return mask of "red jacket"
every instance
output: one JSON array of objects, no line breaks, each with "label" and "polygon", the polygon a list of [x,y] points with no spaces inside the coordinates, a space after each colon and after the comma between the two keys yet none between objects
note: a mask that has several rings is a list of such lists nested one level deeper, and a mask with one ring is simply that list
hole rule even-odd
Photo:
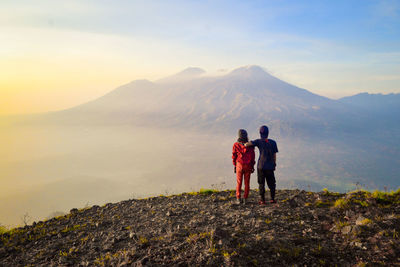
[{"label": "red jacket", "polygon": [[250,167],[254,167],[255,161],[255,155],[254,148],[253,146],[249,147],[244,146],[244,144],[237,142],[233,145],[232,153],[233,165],[237,165],[238,162],[242,165],[246,165]]}]

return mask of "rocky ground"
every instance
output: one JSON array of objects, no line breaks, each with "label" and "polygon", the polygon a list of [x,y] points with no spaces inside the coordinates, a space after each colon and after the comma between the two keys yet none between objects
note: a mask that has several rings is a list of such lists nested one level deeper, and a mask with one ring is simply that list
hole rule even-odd
[{"label": "rocky ground", "polygon": [[250,204],[242,205],[234,204],[234,191],[214,192],[210,190],[204,190],[200,192],[127,201],[79,210],[73,209],[69,214],[20,228],[14,229],[0,235],[0,266],[141,266],[172,265],[185,266],[189,265],[204,266],[257,266],[359,266],[400,265],[400,191],[390,193],[358,191],[346,194],[333,193],[326,190],[318,193],[295,190],[278,190],[277,195],[278,204],[257,205],[257,191],[250,191]]}]

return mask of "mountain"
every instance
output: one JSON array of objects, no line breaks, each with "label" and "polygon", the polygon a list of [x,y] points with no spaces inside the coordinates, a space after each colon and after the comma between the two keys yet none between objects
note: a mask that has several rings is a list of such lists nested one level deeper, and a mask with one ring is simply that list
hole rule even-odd
[{"label": "mountain", "polygon": [[377,94],[361,93],[359,94],[339,99],[340,102],[348,104],[357,108],[363,113],[368,115],[373,122],[379,123],[379,127],[385,127],[390,126],[393,128],[397,128],[400,123],[400,94]]},{"label": "mountain", "polygon": [[197,78],[203,74],[207,73],[203,70],[203,69],[195,67],[189,67],[178,73],[169,77],[163,78],[157,81],[157,82],[162,83],[175,83],[183,81],[192,79]]},{"label": "mountain", "polygon": [[319,135],[329,134],[330,129],[339,127],[347,129],[357,128],[363,113],[355,114],[349,105],[317,95],[287,83],[271,75],[258,66],[249,66],[236,69],[224,76],[205,76],[203,70],[196,68],[189,68],[180,73],[155,82],[144,80],[138,80],[122,86],[112,91],[108,94],[93,101],[72,109],[52,114],[54,120],[65,123],[75,123],[79,122],[90,123],[130,123],[136,125],[146,126],[155,124],[164,127],[172,127],[226,131],[227,129],[234,130],[238,127],[253,128],[268,122],[275,130],[277,134],[287,135],[295,131],[296,134],[313,135],[317,130]]},{"label": "mountain", "polygon": [[374,266],[395,266],[400,260],[399,217],[397,212],[400,207],[400,192],[391,193],[358,191],[346,194],[340,194],[327,191],[315,193],[297,190],[277,190],[278,203],[261,207],[257,203],[257,191],[251,191],[249,201],[246,205],[233,205],[234,191],[202,190],[197,192],[143,199],[134,199],[81,209],[72,209],[68,214],[15,229],[0,234],[0,266],[23,266],[27,265],[42,266],[158,266],[162,265],[173,266],[310,266],[363,266],[367,264]]},{"label": "mountain", "polygon": [[184,131],[199,132],[211,135],[231,136],[240,128],[248,129],[253,137],[260,125],[267,124],[271,130],[271,136],[280,140],[292,154],[282,160],[288,171],[285,176],[297,176],[307,180],[307,185],[316,179],[321,183],[328,183],[339,191],[350,186],[343,181],[358,182],[374,188],[385,186],[397,188],[399,183],[400,146],[400,101],[398,95],[374,96],[362,94],[354,97],[335,100],[324,97],[285,82],[273,76],[259,66],[252,65],[238,68],[224,75],[218,76],[207,76],[202,69],[190,68],[170,77],[157,81],[138,80],[122,86],[91,102],[72,109],[52,114],[58,123],[113,125],[131,125],[135,127],[168,129],[174,131]]},{"label": "mountain", "polygon": [[[3,179],[0,189],[0,223],[18,224],[22,214],[29,212],[34,219],[42,218],[57,210],[64,211],[70,205],[83,206],[87,203],[104,203],[128,198],[133,195],[142,197],[170,192],[194,191],[202,186],[228,188],[234,188],[236,181],[232,170],[231,151],[238,129],[246,128],[252,140],[258,138],[260,125],[267,124],[270,128],[270,138],[277,140],[279,150],[276,174],[278,188],[298,188],[318,191],[325,187],[342,193],[360,187],[371,189],[397,189],[400,185],[400,128],[396,95],[380,96],[369,96],[368,104],[357,95],[350,99],[332,100],[287,83],[273,76],[259,66],[245,66],[220,76],[209,76],[202,69],[192,68],[158,81],[136,80],[124,85],[93,101],[62,111],[10,118],[4,123],[0,120],[0,167]],[[253,175],[251,188],[257,187],[257,181]],[[377,108],[370,108],[374,102]]]},{"label": "mountain", "polygon": [[377,111],[377,112],[381,111],[385,111],[390,109],[393,110],[393,109],[400,110],[400,94],[393,94],[395,93],[387,94],[370,94],[365,92],[361,93],[355,95],[341,98],[339,101],[345,103],[353,105],[362,108]]}]

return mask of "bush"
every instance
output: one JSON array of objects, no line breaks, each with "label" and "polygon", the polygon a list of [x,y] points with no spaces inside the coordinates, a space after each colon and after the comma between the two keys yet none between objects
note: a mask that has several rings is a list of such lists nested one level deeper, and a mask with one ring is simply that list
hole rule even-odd
[{"label": "bush", "polygon": [[349,201],[345,199],[341,198],[340,198],[336,200],[334,204],[335,209],[336,208],[345,209],[349,207]]},{"label": "bush", "polygon": [[8,231],[8,230],[4,225],[3,227],[0,223],[0,234],[2,234]]},{"label": "bush", "polygon": [[218,192],[217,190],[209,189],[205,189],[201,188],[199,192],[201,194],[210,195],[210,194]]}]

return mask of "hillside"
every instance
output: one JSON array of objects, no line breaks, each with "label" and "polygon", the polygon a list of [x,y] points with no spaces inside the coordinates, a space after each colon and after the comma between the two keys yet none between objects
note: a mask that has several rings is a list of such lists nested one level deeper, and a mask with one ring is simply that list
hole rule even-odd
[{"label": "hillside", "polygon": [[394,94],[395,93],[387,94],[378,94],[360,93],[355,95],[342,98],[338,101],[349,104],[363,108],[367,110],[380,111],[384,110],[385,111],[389,109],[399,111],[400,107],[400,93]]},{"label": "hillside", "polygon": [[321,266],[326,265],[335,266],[395,265],[399,263],[400,237],[400,190],[394,193],[370,193],[363,191],[341,194],[325,191],[317,193],[297,190],[279,190],[277,194],[278,204],[263,206],[256,204],[257,191],[251,191],[251,202],[247,205],[233,205],[233,191],[214,192],[210,190],[204,190],[197,193],[188,193],[144,199],[134,199],[80,210],[74,209],[67,215],[15,229],[0,235],[0,266],[132,266],[176,265],[181,266],[193,265],[230,266],[272,265]]},{"label": "hillside", "polygon": [[[340,102],[350,105],[358,109],[368,115],[369,119],[374,122],[376,128],[379,128],[388,130],[388,129],[397,131],[400,120],[400,93],[394,94],[395,93],[387,94],[377,94],[361,93],[352,96],[346,97],[339,99]],[[396,134],[392,134],[392,136],[396,136]]]},{"label": "hillside", "polygon": [[297,135],[301,133],[313,134],[317,129],[320,136],[333,127],[338,126],[355,128],[363,114],[356,114],[345,104],[313,93],[285,82],[273,76],[258,66],[247,66],[238,68],[223,76],[206,76],[203,70],[196,68],[189,68],[175,75],[153,82],[146,80],[136,80],[115,89],[98,99],[64,111],[49,114],[42,118],[57,124],[82,124],[86,125],[101,124],[107,124],[111,125],[125,123],[147,127],[155,124],[165,127],[205,130],[237,130],[237,124],[244,128],[257,127],[266,121],[280,133],[286,135],[291,134],[294,129]]}]

